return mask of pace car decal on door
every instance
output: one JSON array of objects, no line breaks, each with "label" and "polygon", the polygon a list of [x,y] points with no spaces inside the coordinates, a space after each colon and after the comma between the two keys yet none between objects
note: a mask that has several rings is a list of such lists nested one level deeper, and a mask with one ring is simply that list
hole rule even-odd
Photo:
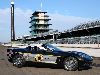
[{"label": "pace car decal on door", "polygon": [[37,54],[35,57],[35,61],[39,62],[43,60],[43,55],[41,54]]}]

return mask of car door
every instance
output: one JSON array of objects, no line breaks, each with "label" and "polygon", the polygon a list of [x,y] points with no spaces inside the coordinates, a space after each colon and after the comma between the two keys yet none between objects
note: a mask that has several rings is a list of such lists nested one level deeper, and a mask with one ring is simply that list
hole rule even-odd
[{"label": "car door", "polygon": [[43,56],[43,60],[42,58],[41,62],[50,63],[55,63],[57,58],[57,56],[54,56],[53,52],[51,50],[45,49],[47,50],[43,50],[39,49],[41,50],[36,51],[36,54],[41,54]]}]

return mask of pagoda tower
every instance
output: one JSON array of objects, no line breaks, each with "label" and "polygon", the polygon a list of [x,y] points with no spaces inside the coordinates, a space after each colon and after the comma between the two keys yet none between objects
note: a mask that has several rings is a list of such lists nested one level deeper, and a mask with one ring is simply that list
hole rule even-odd
[{"label": "pagoda tower", "polygon": [[41,11],[35,11],[30,18],[31,18],[31,21],[28,23],[31,23],[31,26],[29,28],[32,30],[30,32],[32,36],[33,36],[47,32],[51,31],[50,30],[49,26],[53,24],[51,24],[48,22],[52,19],[49,19],[49,16],[45,14],[48,12],[44,12],[40,10]]}]

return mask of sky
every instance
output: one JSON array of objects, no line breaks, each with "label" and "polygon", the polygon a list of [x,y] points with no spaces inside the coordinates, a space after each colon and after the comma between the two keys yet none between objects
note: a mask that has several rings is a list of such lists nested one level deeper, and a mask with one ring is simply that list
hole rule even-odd
[{"label": "sky", "polygon": [[[87,23],[85,22],[93,21],[99,19],[100,19],[100,14],[99,16],[100,12],[99,8],[100,6],[100,0],[14,0],[15,6],[15,29],[16,37],[22,36],[25,35],[30,35],[29,31],[30,31],[29,27],[30,25],[29,21],[31,20],[30,17],[34,11],[42,9],[42,10],[42,11],[46,11],[48,15],[49,15],[51,19],[50,23],[52,23],[53,24],[49,27],[52,29],[57,30],[62,32],[66,30],[70,29],[82,23]],[[11,23],[10,18],[11,20],[10,15],[10,6],[11,8],[10,1],[12,0],[0,0],[0,42],[9,42],[10,40],[10,27]],[[41,1],[42,3],[42,8],[41,7]]]}]

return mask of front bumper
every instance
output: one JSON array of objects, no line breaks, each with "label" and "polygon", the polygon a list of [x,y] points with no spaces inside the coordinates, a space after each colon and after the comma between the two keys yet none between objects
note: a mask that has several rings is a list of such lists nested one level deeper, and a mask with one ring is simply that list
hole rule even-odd
[{"label": "front bumper", "polygon": [[89,66],[87,67],[92,66],[93,62],[92,61],[90,62],[86,62],[85,61],[84,66]]},{"label": "front bumper", "polygon": [[80,61],[79,64],[80,67],[91,67],[93,65],[93,61]]}]

